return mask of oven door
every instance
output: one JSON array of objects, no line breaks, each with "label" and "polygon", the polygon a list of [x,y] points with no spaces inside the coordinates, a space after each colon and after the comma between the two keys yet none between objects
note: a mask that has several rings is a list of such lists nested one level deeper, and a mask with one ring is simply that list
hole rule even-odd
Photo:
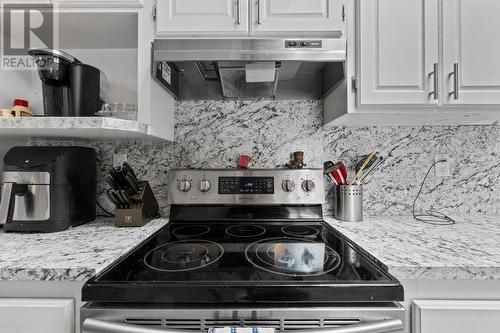
[{"label": "oven door", "polygon": [[82,333],[177,333],[204,332],[212,328],[221,327],[271,327],[281,332],[310,333],[406,333],[405,316],[405,309],[397,303],[393,303],[358,305],[342,304],[329,307],[302,307],[286,308],[270,307],[209,309],[205,308],[168,308],[152,305],[138,305],[123,307],[113,305],[104,307],[102,303],[96,306],[89,303],[83,307],[81,311]]}]

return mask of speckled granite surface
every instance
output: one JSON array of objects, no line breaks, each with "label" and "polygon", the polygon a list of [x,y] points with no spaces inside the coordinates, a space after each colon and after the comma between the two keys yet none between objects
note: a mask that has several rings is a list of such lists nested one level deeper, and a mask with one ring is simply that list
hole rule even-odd
[{"label": "speckled granite surface", "polygon": [[[365,189],[365,211],[372,216],[394,216],[411,214],[411,205],[423,177],[435,158],[434,153],[447,153],[451,158],[451,178],[437,178],[432,171],[424,187],[418,206],[419,210],[433,208],[448,214],[476,214],[495,215],[500,213],[500,126],[426,126],[352,127],[323,126],[323,107],[320,101],[185,101],[178,103],[176,114],[175,149],[180,160],[179,165],[199,168],[234,166],[240,153],[246,152],[253,157],[251,163],[253,167],[272,168],[288,162],[290,152],[303,149],[308,167],[322,167],[325,160],[341,160],[351,167],[364,155],[377,147],[386,160],[368,180]],[[333,195],[327,195],[326,210],[331,211]],[[328,185],[326,190],[330,192],[334,186]]]},{"label": "speckled granite surface", "polygon": [[[391,217],[367,218],[364,222],[358,223],[341,222],[327,217],[326,220],[342,233],[387,265],[391,274],[401,280],[412,279],[455,279],[496,280],[500,279],[500,217],[459,218],[457,224],[452,226],[435,226],[422,224],[407,216]],[[0,280],[83,281],[102,270],[141,242],[167,223],[167,219],[154,220],[142,228],[116,228],[111,220],[106,219],[59,233],[49,234],[9,234],[0,232]]]},{"label": "speckled granite surface", "polygon": [[373,255],[389,267],[389,272],[399,279],[467,279],[500,280],[500,217],[491,217],[483,216],[475,218],[469,217],[457,218],[457,224],[449,226],[435,226],[416,221],[410,216],[395,216],[378,218],[370,217],[359,223],[337,221],[332,218],[325,218],[332,226]]},{"label": "speckled granite surface", "polygon": [[0,118],[0,129],[6,129],[10,128],[19,129],[27,128],[30,129],[34,128],[47,129],[65,129],[76,128],[83,129],[88,128],[93,129],[98,128],[123,130],[147,133],[147,126],[143,124],[115,118],[83,117],[37,117],[29,118]]},{"label": "speckled granite surface", "polygon": [[[468,215],[473,214],[500,215],[500,126],[429,126],[351,127],[322,126],[323,107],[321,102],[312,100],[288,101],[263,101],[182,101],[177,104],[175,116],[175,143],[115,141],[106,142],[90,141],[72,143],[96,148],[98,159],[99,192],[101,204],[111,208],[102,192],[106,185],[102,176],[110,167],[113,153],[127,153],[130,164],[135,167],[140,176],[150,180],[164,216],[168,213],[166,186],[168,169],[179,167],[234,167],[240,153],[249,153],[252,157],[252,167],[271,168],[288,163],[291,151],[304,150],[307,167],[322,167],[324,160],[342,160],[351,166],[363,155],[377,147],[386,160],[367,182],[365,189],[365,212],[372,216],[395,216],[411,214],[411,205],[424,174],[435,159],[434,153],[447,153],[451,158],[451,178],[436,178],[431,171],[418,204],[418,209],[436,209],[448,214]],[[328,195],[325,207],[330,214],[333,195]],[[325,191],[331,192],[333,187],[329,183]]]},{"label": "speckled granite surface", "polygon": [[110,219],[101,219],[101,220],[73,228],[62,232],[47,234],[25,234],[0,232],[0,280],[75,281],[83,281],[98,273],[121,256],[125,254],[164,225],[169,220],[163,219],[154,220],[142,227],[136,228],[119,228],[114,226],[114,222]]}]

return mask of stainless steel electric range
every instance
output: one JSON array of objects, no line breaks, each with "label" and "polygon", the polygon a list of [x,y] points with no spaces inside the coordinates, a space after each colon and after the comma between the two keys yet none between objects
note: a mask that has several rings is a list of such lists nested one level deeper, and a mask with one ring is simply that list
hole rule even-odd
[{"label": "stainless steel electric range", "polygon": [[300,330],[307,331],[320,329],[330,333],[347,333],[404,332],[405,311],[397,301],[403,301],[403,289],[399,281],[390,275],[384,265],[340,233],[323,220],[322,207],[324,200],[323,173],[320,169],[224,170],[185,169],[169,171],[170,223],[157,232],[106,270],[86,283],[82,290],[82,300],[88,302],[81,310],[82,332],[87,333],[136,333],[204,331],[210,328],[231,326],[258,327],[272,327],[282,331]]}]

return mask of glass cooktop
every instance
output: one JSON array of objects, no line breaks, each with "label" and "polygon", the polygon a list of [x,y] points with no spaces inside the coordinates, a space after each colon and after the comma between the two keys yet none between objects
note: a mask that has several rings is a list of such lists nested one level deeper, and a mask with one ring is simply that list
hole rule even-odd
[{"label": "glass cooktop", "polygon": [[82,301],[125,302],[219,303],[239,303],[256,302],[269,303],[298,302],[316,303],[390,301],[399,301],[403,299],[403,290],[399,282],[390,275],[378,261],[324,222],[262,223],[252,223],[248,221],[200,222],[192,221],[188,223],[171,223],[163,228],[134,250],[84,286],[82,293]]}]

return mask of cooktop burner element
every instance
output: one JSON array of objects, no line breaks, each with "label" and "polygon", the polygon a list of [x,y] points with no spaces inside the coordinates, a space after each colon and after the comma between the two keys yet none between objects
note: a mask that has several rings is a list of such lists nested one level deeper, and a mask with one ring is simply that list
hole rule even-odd
[{"label": "cooktop burner element", "polygon": [[154,270],[166,272],[180,272],[194,270],[203,268],[216,262],[222,257],[224,250],[222,246],[214,242],[203,240],[183,240],[156,247],[144,256],[144,264]]},{"label": "cooktop burner element", "polygon": [[341,258],[334,250],[322,243],[314,242],[306,239],[279,237],[281,238],[264,239],[249,245],[245,251],[245,255],[248,261],[259,268],[272,273],[293,276],[313,276],[322,275],[331,272],[340,265]]},{"label": "cooktop burner element", "polygon": [[300,237],[314,237],[318,235],[320,231],[316,228],[311,226],[303,225],[287,225],[289,226],[285,226],[281,229],[284,234],[289,236]]},{"label": "cooktop burner element", "polygon": [[210,232],[210,227],[205,225],[186,225],[188,226],[184,226],[176,228],[172,231],[173,235],[180,239],[190,238],[203,236],[204,235]]},{"label": "cooktop burner element", "polygon": [[236,225],[234,226],[228,227],[225,231],[226,234],[230,236],[237,237],[242,237],[247,238],[260,236],[266,233],[266,229],[264,227],[257,225]]}]

